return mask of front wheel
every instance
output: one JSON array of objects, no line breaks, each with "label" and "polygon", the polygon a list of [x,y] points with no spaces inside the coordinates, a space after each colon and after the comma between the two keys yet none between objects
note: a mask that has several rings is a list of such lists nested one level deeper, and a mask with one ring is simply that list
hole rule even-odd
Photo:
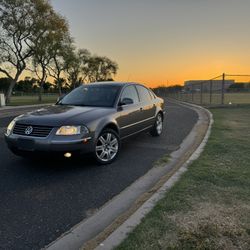
[{"label": "front wheel", "polygon": [[108,164],[114,161],[116,158],[120,149],[120,140],[118,135],[114,130],[110,129],[106,129],[104,130],[103,130],[97,139],[95,147],[95,157],[97,161],[101,164]]},{"label": "front wheel", "polygon": [[151,135],[154,136],[160,136],[162,132],[163,128],[163,118],[161,114],[159,112],[156,117],[155,123],[151,131],[150,132]]}]

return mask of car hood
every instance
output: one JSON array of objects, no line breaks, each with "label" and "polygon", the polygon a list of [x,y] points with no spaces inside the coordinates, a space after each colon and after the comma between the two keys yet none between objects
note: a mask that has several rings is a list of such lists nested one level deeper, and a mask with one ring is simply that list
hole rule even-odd
[{"label": "car hood", "polygon": [[17,122],[25,124],[34,125],[54,126],[71,125],[86,125],[90,122],[109,114],[113,112],[112,108],[88,107],[75,106],[63,105],[55,105],[44,108],[31,112],[27,113],[16,118]]}]

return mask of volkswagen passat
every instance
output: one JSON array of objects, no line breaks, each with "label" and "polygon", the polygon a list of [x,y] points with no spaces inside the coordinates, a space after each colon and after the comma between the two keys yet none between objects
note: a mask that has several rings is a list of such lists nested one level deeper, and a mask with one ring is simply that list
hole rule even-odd
[{"label": "volkswagen passat", "polygon": [[60,153],[67,157],[80,153],[93,153],[97,161],[102,164],[107,164],[112,162],[117,156],[120,149],[120,141],[125,138],[140,132],[148,130],[154,136],[158,136],[162,133],[164,110],[163,112],[164,101],[156,96],[151,90],[140,84],[134,83],[102,82],[104,83],[94,83],[78,87],[65,96],[54,105],[16,117],[8,126],[5,136],[6,141],[10,150],[14,153],[21,156],[29,156],[32,154],[44,152],[51,153]]}]

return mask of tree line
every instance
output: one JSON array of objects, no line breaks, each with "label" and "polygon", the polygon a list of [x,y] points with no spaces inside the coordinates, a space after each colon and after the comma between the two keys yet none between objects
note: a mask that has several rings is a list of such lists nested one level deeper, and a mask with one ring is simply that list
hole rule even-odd
[{"label": "tree line", "polygon": [[[22,94],[20,95],[31,94],[38,94],[40,91],[39,80],[35,78],[30,77],[26,77],[23,79],[18,81],[15,85],[12,91],[12,95],[17,95]],[[56,84],[49,81],[45,81],[43,85],[43,92],[46,93],[51,93],[58,94],[59,90]],[[6,77],[2,77],[1,79],[0,77],[0,93],[2,93],[6,94],[8,90],[9,86],[12,80]],[[73,89],[73,86],[70,84],[68,82],[65,78],[61,78],[60,82],[61,88],[61,93],[64,94],[68,93],[69,91]],[[79,82],[77,86],[81,84],[81,82]]]},{"label": "tree line", "polygon": [[30,72],[37,80],[39,91],[39,99],[41,102],[44,87],[49,77],[53,79],[59,94],[61,96],[63,86],[67,85],[73,88],[83,83],[98,81],[112,80],[116,74],[118,69],[118,64],[107,57],[100,56],[91,54],[87,49],[77,49],[74,43],[74,40],[70,34],[68,23],[66,19],[55,11],[48,0],[0,0],[0,71],[8,80],[8,87],[6,93],[6,103],[10,101],[13,90],[25,72]]}]

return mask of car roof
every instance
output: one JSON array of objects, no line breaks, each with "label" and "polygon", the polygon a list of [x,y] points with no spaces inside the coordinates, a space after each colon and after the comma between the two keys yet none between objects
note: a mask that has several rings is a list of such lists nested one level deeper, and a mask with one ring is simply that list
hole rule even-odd
[{"label": "car roof", "polygon": [[108,81],[104,81],[102,82],[95,82],[87,84],[88,85],[103,85],[103,84],[111,86],[123,86],[132,85],[130,84],[135,85],[140,85],[144,86],[143,84],[132,82],[124,82]]}]

